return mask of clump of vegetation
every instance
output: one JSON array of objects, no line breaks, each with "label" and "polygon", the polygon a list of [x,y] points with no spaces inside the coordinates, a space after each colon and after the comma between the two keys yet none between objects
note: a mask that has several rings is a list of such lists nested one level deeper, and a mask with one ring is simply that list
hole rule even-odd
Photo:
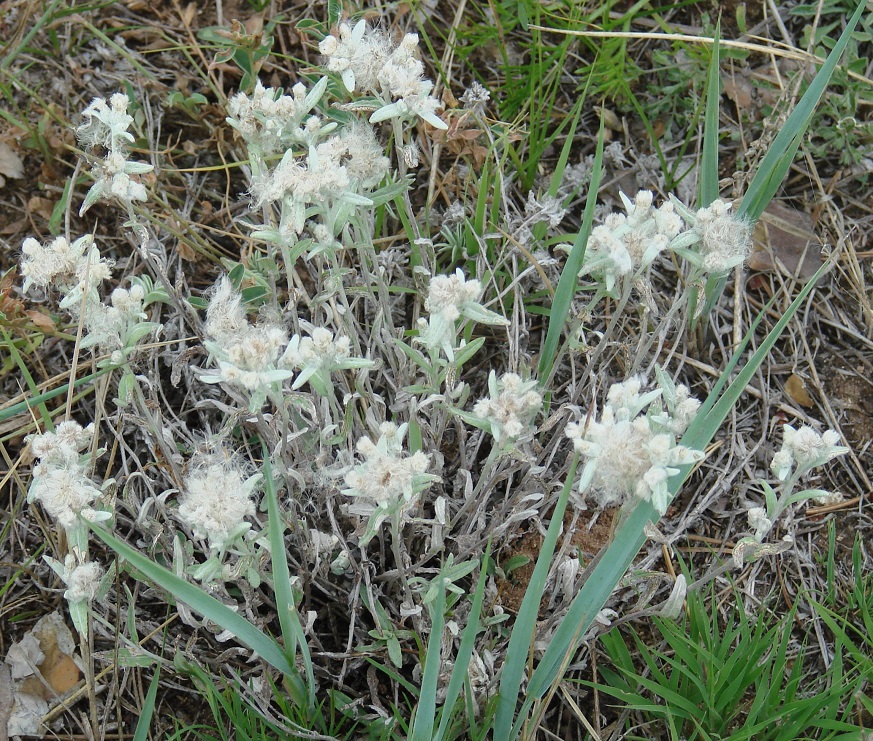
[{"label": "clump of vegetation", "polygon": [[[797,368],[807,334],[790,333],[817,311],[830,332],[845,315],[836,293],[819,305],[847,274],[858,291],[866,285],[856,246],[838,223],[838,247],[806,283],[778,271],[754,284],[742,269],[755,249],[755,227],[784,181],[863,12],[852,9],[817,73],[797,78],[798,100],[756,152],[736,152],[722,135],[724,58],[717,38],[696,59],[700,100],[680,101],[681,80],[667,90],[672,114],[692,117],[677,153],[658,138],[622,69],[643,70],[612,13],[517,0],[443,22],[428,3],[383,17],[327,2],[324,19],[295,21],[260,3],[246,25],[199,22],[197,7],[179,8],[174,31],[138,24],[111,38],[98,22],[105,8],[79,8],[78,55],[116,68],[65,114],[75,125],[63,147],[28,119],[43,92],[26,85],[33,40],[65,21],[57,1],[7,44],[2,92],[14,105],[6,121],[31,135],[57,183],[42,222],[9,227],[20,239],[2,282],[3,383],[18,396],[0,409],[12,491],[0,548],[16,568],[2,588],[7,695],[0,694],[0,718],[11,736],[52,732],[163,738],[532,738],[539,731],[600,739],[646,727],[645,738],[780,738],[861,733],[869,710],[869,642],[851,629],[850,614],[868,615],[860,540],[853,553],[855,587],[847,612],[832,588],[820,605],[807,584],[782,587],[790,606],[755,593],[781,561],[800,579],[818,519],[863,502],[864,454],[824,400],[820,416],[789,383],[771,418],[765,379]],[[606,108],[618,85],[640,115],[649,141],[607,143],[627,126]],[[833,641],[824,670],[794,647],[814,641],[797,616],[806,610],[819,643]],[[613,36],[574,41],[575,25],[600,19]],[[680,166],[695,172],[696,186],[666,193]],[[833,535],[824,568],[827,585],[840,583]],[[171,92],[166,82],[173,53],[187,60]],[[751,165],[723,180],[725,155]],[[565,80],[565,63],[579,56],[582,71]],[[55,107],[43,107],[62,133],[66,122]],[[715,587],[735,581],[727,608]],[[58,681],[58,663],[76,678],[69,686]],[[522,75],[525,94],[503,95]],[[496,61],[477,65],[498,42]]]}]

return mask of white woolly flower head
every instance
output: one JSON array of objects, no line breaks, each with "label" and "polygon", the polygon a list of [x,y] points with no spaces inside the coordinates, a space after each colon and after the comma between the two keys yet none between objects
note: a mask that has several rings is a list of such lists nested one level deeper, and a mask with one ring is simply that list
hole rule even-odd
[{"label": "white woolly flower head", "polygon": [[40,459],[40,463],[54,465],[65,466],[71,461],[78,461],[79,453],[89,447],[93,441],[95,429],[93,422],[83,428],[79,423],[73,420],[68,420],[59,423],[54,430],[40,434],[28,436],[27,440],[34,455]]},{"label": "white woolly flower head", "polygon": [[771,470],[781,482],[792,476],[799,477],[837,457],[848,452],[849,448],[839,445],[840,439],[839,433],[833,430],[827,430],[823,433],[819,433],[809,426],[803,426],[798,429],[786,424],[782,426],[783,432],[783,443],[779,452],[775,454],[771,464]]},{"label": "white woolly flower head", "polygon": [[70,602],[80,602],[89,603],[95,598],[104,572],[103,568],[98,562],[92,561],[77,563],[74,556],[68,555],[65,559],[66,572],[63,578],[68,588],[64,593],[64,597]]},{"label": "white woolly flower head", "polygon": [[339,74],[348,92],[357,91],[373,95],[383,101],[383,105],[371,115],[370,122],[375,123],[393,118],[420,118],[438,129],[446,129],[447,125],[435,114],[442,106],[441,102],[431,96],[434,83],[424,78],[424,66],[418,57],[418,35],[412,33],[406,34],[399,43],[395,43],[382,31],[368,27],[366,20],[360,20],[353,26],[346,22],[339,23],[337,34],[325,37],[319,44],[319,51],[327,57],[326,68],[331,72]]},{"label": "white woolly flower head", "polygon": [[466,279],[462,271],[459,267],[453,275],[437,275],[432,278],[425,302],[425,308],[430,314],[429,319],[419,319],[419,334],[418,341],[434,351],[442,349],[450,360],[454,360],[455,343],[457,336],[456,322],[461,316],[479,323],[505,327],[510,322],[495,312],[485,309],[480,303],[483,290],[481,282],[475,279]]},{"label": "white woolly flower head", "polygon": [[221,277],[213,290],[207,311],[205,329],[209,338],[203,344],[217,364],[218,368],[202,371],[199,376],[204,383],[228,383],[246,391],[250,397],[250,407],[253,412],[262,405],[268,393],[278,389],[278,384],[294,375],[290,369],[279,367],[279,360],[288,341],[287,330],[266,320],[253,325],[247,319],[240,294],[235,290],[227,277]]},{"label": "white woolly flower head", "polygon": [[204,328],[208,336],[217,342],[223,342],[242,333],[248,329],[248,323],[242,301],[242,295],[235,289],[228,276],[222,276],[214,285],[211,291],[207,311],[207,316]]},{"label": "white woolly flower head", "polygon": [[124,93],[116,93],[111,96],[108,105],[106,100],[101,98],[95,98],[92,103],[81,113],[86,120],[76,130],[77,137],[84,146],[101,146],[107,149],[115,149],[123,143],[132,143],[135,137],[127,131],[129,127],[133,122],[133,117],[128,114],[129,98]]},{"label": "white woolly flower head", "polygon": [[102,492],[86,474],[85,467],[90,459],[89,453],[81,453],[93,442],[94,424],[83,428],[73,420],[58,424],[55,431],[27,437],[33,452],[39,459],[33,470],[33,475],[27,497],[28,502],[40,502],[50,517],[68,531],[78,527],[79,514],[91,521],[99,521],[107,519],[112,515],[108,512],[97,512],[90,507]]},{"label": "white woolly flower head", "polygon": [[369,360],[351,357],[351,343],[348,337],[336,337],[327,329],[319,327],[310,327],[310,337],[293,336],[279,361],[279,367],[295,369],[300,371],[291,388],[300,388],[305,382],[310,382],[315,390],[322,395],[329,395],[332,388],[330,377],[331,372],[346,369],[370,368],[375,364]]},{"label": "white woolly flower head", "polygon": [[391,514],[403,515],[418,503],[419,494],[440,478],[428,472],[429,456],[421,451],[406,456],[403,445],[408,426],[404,424],[399,426],[388,422],[381,424],[379,438],[375,443],[368,438],[361,438],[355,447],[364,460],[345,475],[347,487],[342,493],[360,500],[349,509],[354,513],[371,517],[362,544],[370,539],[384,520]]},{"label": "white woolly flower head", "polygon": [[516,373],[506,373],[498,380],[493,369],[489,374],[489,397],[475,403],[473,413],[487,424],[498,445],[510,443],[518,438],[526,432],[532,420],[542,407],[542,396],[538,390],[538,383],[534,380],[525,381]]},{"label": "white woolly flower head", "polygon": [[751,227],[747,221],[734,217],[731,213],[731,203],[716,199],[710,206],[697,211],[693,229],[700,236],[704,271],[712,273],[722,273],[744,262],[752,250]]},{"label": "white woolly flower head", "polygon": [[388,173],[390,168],[390,160],[385,156],[383,147],[379,144],[372,126],[365,122],[356,120],[346,126],[335,136],[331,137],[322,144],[319,150],[334,161],[343,162],[349,179],[355,185],[358,192],[378,186]]},{"label": "white woolly flower head", "polygon": [[244,520],[255,514],[254,493],[263,477],[260,473],[251,475],[240,462],[222,451],[201,455],[190,462],[179,503],[177,518],[190,529],[196,538],[207,539],[212,550],[222,551],[230,545],[232,540],[248,531],[251,525]]},{"label": "white woolly flower head", "polygon": [[100,282],[111,275],[112,262],[102,259],[91,235],[85,235],[70,243],[63,237],[58,237],[43,246],[33,238],[26,238],[22,245],[23,258],[20,271],[25,278],[23,288],[25,292],[33,285],[43,288],[53,286],[66,295],[61,308],[66,308],[66,304],[72,304],[74,311],[78,309],[77,303],[81,301],[82,291],[87,292],[90,296]]},{"label": "white woolly flower head", "polygon": [[228,101],[228,121],[241,135],[258,156],[277,154],[286,150],[292,146],[311,143],[312,125],[307,129],[306,121],[323,96],[327,86],[328,78],[323,78],[308,91],[304,84],[298,83],[293,86],[290,95],[281,95],[275,88],[264,87],[258,79],[251,97],[240,91]]},{"label": "white woolly flower head", "polygon": [[98,562],[80,560],[76,555],[68,554],[62,563],[48,556],[43,556],[44,560],[61,579],[67,587],[63,596],[67,600],[70,616],[77,631],[83,636],[88,634],[88,606],[95,598],[99,591],[104,572],[102,567]]},{"label": "white woolly flower head", "polygon": [[106,150],[106,155],[96,163],[94,169],[94,184],[86,195],[79,213],[81,217],[99,199],[115,199],[130,210],[134,201],[147,201],[147,193],[144,185],[132,176],[139,176],[150,172],[154,169],[150,164],[128,160],[128,147],[135,139],[127,130],[134,119],[127,113],[130,101],[124,93],[113,94],[108,103],[103,99],[95,99],[82,114],[87,120],[76,130],[79,141],[86,147],[101,147]]},{"label": "white woolly flower head", "polygon": [[662,388],[643,393],[642,379],[636,377],[611,387],[600,420],[593,416],[585,422],[568,424],[566,434],[573,442],[574,448],[586,458],[578,489],[583,493],[590,489],[601,506],[623,504],[634,497],[649,501],[663,515],[670,501],[669,479],[679,472],[678,466],[691,464],[702,459],[703,453],[678,444],[669,424],[665,424],[665,413],[652,404],[662,393]]},{"label": "white woolly flower head", "polygon": [[603,283],[607,292],[611,292],[618,280],[648,267],[660,253],[667,249],[672,239],[681,232],[683,221],[671,202],[666,202],[657,208],[653,207],[653,193],[641,189],[632,200],[622,193],[621,197],[627,214],[611,213],[605,220],[604,224],[593,229],[587,244],[584,263],[579,275],[592,274]]},{"label": "white woolly flower head", "polygon": [[362,19],[353,26],[345,21],[340,23],[336,34],[325,37],[319,44],[319,51],[328,58],[326,65],[328,71],[340,74],[344,85],[349,92],[360,90],[367,92],[377,92],[380,88],[379,73],[391,54],[392,44],[387,35],[378,29],[368,27],[366,21]]},{"label": "white woolly flower head", "polygon": [[773,527],[773,522],[767,518],[767,513],[765,509],[761,507],[752,507],[747,511],[747,516],[749,527],[755,531],[755,539],[760,542],[763,540]]}]

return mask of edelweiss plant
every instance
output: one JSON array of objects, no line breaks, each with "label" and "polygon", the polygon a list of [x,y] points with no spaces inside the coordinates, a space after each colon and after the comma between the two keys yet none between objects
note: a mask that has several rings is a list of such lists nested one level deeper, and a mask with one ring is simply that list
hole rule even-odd
[{"label": "edelweiss plant", "polygon": [[68,554],[63,563],[48,556],[42,557],[68,587],[63,596],[67,600],[69,612],[75,628],[81,636],[86,636],[88,632],[88,607],[97,595],[101,587],[101,582],[104,575],[103,567],[99,563],[92,561],[81,561],[72,554]]},{"label": "edelweiss plant", "polygon": [[483,307],[480,303],[484,289],[478,279],[466,279],[462,270],[459,267],[453,275],[437,275],[432,278],[425,303],[425,308],[429,313],[429,317],[419,319],[418,324],[419,333],[417,341],[425,346],[434,361],[441,350],[452,363],[455,359],[455,353],[459,349],[458,336],[460,329],[458,322],[462,317],[485,325],[504,326],[510,324],[504,317]]},{"label": "edelweiss plant", "polygon": [[[447,125],[435,114],[443,105],[430,95],[434,83],[424,78],[424,64],[417,58],[418,36],[413,33],[406,34],[396,46],[384,32],[369,28],[365,20],[360,20],[353,26],[346,22],[340,23],[338,35],[329,35],[319,43],[319,49],[327,58],[327,70],[340,74],[344,85],[349,92],[363,92],[377,99],[377,109],[370,117],[370,122],[375,123],[389,119],[410,120],[419,117],[437,129],[447,129]],[[409,166],[417,165],[417,157],[407,157]]]},{"label": "edelweiss plant", "polygon": [[658,255],[670,247],[671,240],[678,236],[683,226],[682,219],[674,210],[672,203],[666,202],[656,209],[653,205],[652,191],[640,190],[632,202],[624,193],[620,194],[626,210],[626,214],[613,213],[607,216],[604,224],[593,229],[589,238],[580,277],[590,273],[602,284],[605,292],[611,296],[618,280],[634,276],[647,269]]},{"label": "edelweiss plant", "polygon": [[129,160],[128,146],[135,140],[128,130],[134,119],[127,111],[131,100],[123,93],[116,93],[111,96],[108,105],[105,99],[97,98],[82,112],[86,120],[76,131],[80,144],[89,149],[100,147],[106,154],[95,162],[93,172],[95,181],[85,198],[79,212],[80,217],[100,199],[116,200],[125,207],[132,219],[132,205],[134,201],[147,201],[146,187],[136,178],[152,171],[153,165]]},{"label": "edelweiss plant", "polygon": [[84,452],[93,442],[95,431],[93,423],[84,428],[75,421],[65,421],[57,425],[55,431],[29,436],[28,441],[34,454],[39,458],[34,468],[28,495],[28,502],[40,502],[51,518],[65,530],[71,553],[83,558],[87,552],[88,529],[81,517],[93,522],[100,522],[112,519],[111,509],[96,509],[92,506],[101,498],[105,489],[113,482],[108,480],[100,487],[87,475],[93,459],[92,451]]},{"label": "edelweiss plant", "polygon": [[[749,527],[754,531],[754,536],[740,539],[732,552],[738,567],[742,567],[743,563],[774,552],[774,546],[765,544],[765,540],[779,518],[790,505],[811,500],[823,505],[842,501],[841,495],[821,489],[810,489],[794,492],[799,482],[814,469],[848,452],[849,448],[839,445],[840,437],[833,429],[820,433],[805,425],[797,429],[787,424],[782,426],[783,442],[781,449],[773,456],[770,469],[779,482],[779,493],[766,481],[760,481],[765,497],[765,507],[756,506],[749,509],[747,513]],[[781,544],[775,547],[781,549]]]},{"label": "edelweiss plant", "polygon": [[[256,587],[261,581],[258,563],[263,544],[259,542],[260,534],[252,529],[252,523],[246,520],[255,515],[254,495],[263,480],[263,474],[247,472],[236,458],[223,450],[194,457],[189,463],[189,470],[184,480],[176,517],[191,533],[195,539],[207,542],[209,555],[206,561],[191,568],[191,575],[206,584],[217,579],[232,580],[243,574],[249,584]],[[224,563],[228,554],[233,557],[233,563]]]},{"label": "edelweiss plant", "polygon": [[[668,488],[668,480],[681,472],[677,467],[702,461],[703,453],[678,444],[675,438],[683,433],[701,404],[690,396],[687,387],[657,388],[642,394],[643,379],[634,377],[610,387],[599,421],[592,416],[587,421],[567,424],[566,434],[573,442],[574,448],[586,459],[578,485],[578,492],[583,495],[590,491],[600,507],[624,505],[637,499],[648,500],[661,515],[665,514],[671,498]],[[665,395],[666,410],[654,402]]]},{"label": "edelweiss plant", "polygon": [[361,438],[355,447],[365,460],[344,476],[347,487],[341,493],[357,499],[348,508],[349,513],[368,518],[366,526],[360,540],[361,546],[369,542],[386,519],[391,518],[394,530],[393,537],[397,539],[403,524],[418,504],[420,494],[433,483],[441,480],[437,475],[427,473],[430,457],[420,450],[409,456],[404,455],[403,442],[408,429],[408,424],[396,425],[388,422],[381,424],[379,438],[375,443],[368,438]]},{"label": "edelweiss plant", "polygon": [[[286,261],[292,261],[307,249],[310,257],[324,252],[329,258],[351,238],[344,233],[352,225],[363,226],[359,209],[374,206],[376,190],[388,173],[389,162],[377,140],[371,124],[359,119],[336,121],[325,118],[317,109],[327,91],[328,77],[322,77],[308,92],[302,83],[296,83],[290,97],[257,83],[252,97],[240,92],[230,100],[228,122],[239,131],[249,151],[251,164],[253,207],[264,211],[268,221],[254,228],[252,236],[282,250]],[[282,154],[279,164],[271,168],[269,158]],[[272,217],[271,207],[278,207],[278,219]],[[308,223],[309,237],[302,238]]]},{"label": "edelweiss plant", "polygon": [[473,409],[473,414],[463,414],[466,421],[490,432],[499,448],[506,448],[530,431],[531,422],[542,407],[543,400],[537,382],[533,380],[524,381],[517,373],[504,373],[499,380],[493,370],[489,372],[488,383],[489,396],[476,402]]}]

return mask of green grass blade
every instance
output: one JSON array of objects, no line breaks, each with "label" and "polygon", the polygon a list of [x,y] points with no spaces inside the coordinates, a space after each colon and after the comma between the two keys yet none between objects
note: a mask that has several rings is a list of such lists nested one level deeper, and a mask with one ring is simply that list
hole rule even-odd
[{"label": "green grass blade", "polygon": [[446,693],[446,697],[441,714],[440,722],[434,740],[440,741],[444,738],[457,700],[467,675],[467,671],[474,649],[475,639],[480,627],[479,622],[484,601],[485,588],[487,580],[487,568],[490,556],[491,544],[489,541],[483,558],[479,578],[471,609],[458,651]]},{"label": "green grass blade", "polygon": [[[42,405],[49,400],[68,393],[69,387],[69,383],[65,383],[60,386],[52,390],[41,393],[36,393],[30,398],[22,402],[14,404],[0,410],[0,423],[27,411],[32,407]],[[77,379],[74,383],[74,388],[85,385],[110,372],[116,368],[108,367],[83,377]]]},{"label": "green grass blade", "polygon": [[439,582],[436,600],[434,604],[431,631],[428,642],[422,677],[421,689],[410,738],[414,741],[432,741],[436,710],[436,703],[441,657],[441,649],[444,625],[445,599],[445,588],[441,572],[438,578]]},{"label": "green grass blade", "polygon": [[616,583],[624,574],[645,540],[644,525],[658,520],[658,513],[650,503],[641,501],[618,530],[606,554],[596,566],[571,604],[567,614],[554,635],[543,657],[533,674],[529,683],[527,696],[512,733],[501,737],[509,740],[515,738],[534,700],[543,696],[556,677],[567,655],[574,650],[577,642],[588,629],[596,616],[614,590]]},{"label": "green grass blade", "polygon": [[719,46],[720,23],[716,25],[707,82],[706,101],[702,153],[701,153],[698,207],[705,208],[719,197],[719,158],[718,154],[719,140],[720,80],[720,50]]},{"label": "green grass blade", "polygon": [[206,594],[198,587],[177,576],[166,568],[152,561],[140,552],[102,528],[89,523],[89,528],[119,555],[148,578],[201,615],[230,631],[241,642],[260,655],[268,663],[286,675],[292,675],[297,669],[290,663],[284,649],[271,637],[263,633],[255,626],[215,598]]},{"label": "green grass blade", "polygon": [[[791,319],[800,308],[821,276],[830,269],[831,265],[825,262],[804,287],[746,364],[715,403],[702,414],[698,414],[689,426],[681,441],[684,445],[701,451],[707,445],[743,392],[754,374],[766,358],[775,343]],[[731,364],[722,375],[722,380],[727,376],[748,342],[761,316],[760,314],[732,358]],[[707,399],[706,406],[712,400],[713,393]]]},{"label": "green grass blade", "polygon": [[[281,516],[268,453],[264,448],[264,471],[265,489],[268,511],[268,533],[270,545],[273,588],[276,601],[280,625],[289,660],[293,663],[299,646],[306,674],[308,701],[310,708],[315,706],[315,684],[311,659],[291,587],[291,580],[287,562],[287,555],[284,540],[284,527]],[[296,671],[292,681],[297,678]]]},{"label": "green grass blade", "polygon": [[557,503],[533,573],[527,588],[512,631],[500,682],[494,730],[494,739],[508,739],[516,709],[522,679],[535,633],[540,603],[558,538],[563,528],[563,515],[574,483],[578,456],[572,462],[562,491]]},{"label": "green grass blade", "polygon": [[134,735],[132,741],[146,741],[148,732],[154,712],[160,676],[160,666],[157,666],[152,679],[143,705],[140,710]]},{"label": "green grass blade", "polygon": [[852,34],[866,7],[865,0],[861,1],[824,63],[807,90],[789,116],[761,163],[742,201],[737,214],[754,222],[760,217],[786,176],[815,111],[829,83],[838,62],[850,40]]},{"label": "green grass blade", "polygon": [[605,120],[602,115],[596,150],[582,223],[564,267],[552,302],[545,341],[540,356],[538,366],[538,377],[542,386],[547,386],[547,380],[554,366],[561,335],[564,330],[572,301],[575,295],[578,283],[578,274],[583,264],[587,242],[591,231],[602,173],[602,163],[604,144]]}]

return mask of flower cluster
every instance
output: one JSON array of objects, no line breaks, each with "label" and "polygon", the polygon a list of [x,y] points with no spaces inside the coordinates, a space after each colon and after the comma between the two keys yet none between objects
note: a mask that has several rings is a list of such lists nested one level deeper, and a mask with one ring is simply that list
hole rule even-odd
[{"label": "flower cluster", "polygon": [[24,277],[23,291],[28,291],[32,285],[42,288],[53,286],[64,295],[58,306],[77,318],[81,316],[86,332],[80,347],[99,347],[102,352],[111,353],[110,362],[117,365],[127,358],[140,340],[161,328],[160,324],[146,321],[145,306],[152,301],[163,300],[166,295],[162,288],[155,288],[148,278],[131,278],[131,289],[116,288],[110,296],[110,305],[101,303],[99,286],[112,275],[112,261],[103,258],[91,235],[78,238],[71,244],[63,237],[58,237],[43,246],[33,238],[25,239],[22,246],[23,258],[20,271]]},{"label": "flower cluster", "polygon": [[348,496],[356,497],[358,501],[349,507],[349,512],[370,518],[365,532],[361,539],[362,545],[369,541],[376,533],[384,520],[391,516],[401,517],[417,504],[420,493],[434,482],[439,480],[438,476],[427,473],[430,457],[420,450],[409,456],[404,455],[403,442],[408,427],[405,423],[399,426],[387,422],[380,425],[380,435],[376,443],[367,438],[359,439],[356,448],[365,460],[347,473],[344,479],[348,487],[341,492]]},{"label": "flower cluster", "polygon": [[313,327],[310,332],[311,336],[302,338],[298,334],[292,337],[280,361],[282,367],[292,368],[300,371],[291,387],[297,389],[308,381],[314,390],[322,396],[329,396],[332,392],[333,386],[329,374],[335,370],[371,368],[374,364],[371,360],[351,357],[351,343],[348,337],[335,337],[328,329]]},{"label": "flower cluster", "polygon": [[264,321],[252,326],[247,319],[241,296],[234,288],[230,280],[224,275],[214,286],[208,307],[205,331],[208,338],[203,344],[217,363],[218,368],[202,372],[199,379],[206,383],[227,383],[241,388],[249,394],[252,410],[260,409],[269,393],[277,391],[281,382],[294,375],[289,368],[279,368],[279,360],[288,341],[288,335],[283,327]]},{"label": "flower cluster", "polygon": [[87,528],[79,519],[80,515],[93,523],[111,518],[111,513],[107,511],[97,511],[91,507],[103,491],[86,475],[91,456],[82,452],[93,442],[94,432],[93,423],[84,428],[75,421],[65,421],[57,425],[55,431],[28,437],[33,452],[39,459],[33,470],[33,475],[27,498],[29,502],[39,501],[51,518],[66,530],[71,549],[80,553],[85,553],[87,541]]},{"label": "flower cluster", "polygon": [[329,35],[320,42],[319,49],[327,58],[326,68],[331,72],[340,74],[344,85],[349,92],[358,91],[375,96],[381,104],[370,117],[370,122],[374,123],[394,118],[405,119],[420,118],[438,129],[448,129],[447,125],[436,114],[442,103],[432,96],[433,82],[424,78],[424,66],[417,55],[418,35],[408,32],[396,46],[385,33],[368,27],[365,20],[360,20],[353,26],[345,21],[339,24],[337,35]]},{"label": "flower cluster", "polygon": [[579,276],[590,274],[603,285],[606,294],[612,294],[617,283],[623,279],[636,276],[649,267],[659,254],[668,250],[685,258],[693,267],[692,282],[707,274],[721,274],[744,261],[751,251],[751,228],[748,222],[730,214],[731,204],[718,199],[707,207],[694,211],[685,206],[675,196],[655,209],[651,191],[640,190],[632,201],[624,193],[620,194],[627,214],[607,213],[603,224],[593,229],[587,243],[585,257]]},{"label": "flower cluster", "polygon": [[226,276],[218,281],[213,289],[207,310],[205,347],[217,363],[217,368],[201,372],[200,379],[207,383],[228,383],[244,390],[249,395],[251,411],[255,411],[262,406],[268,395],[278,393],[282,382],[294,376],[295,369],[301,371],[291,387],[297,389],[308,381],[317,393],[330,397],[333,389],[330,374],[336,370],[368,368],[374,365],[372,361],[351,356],[351,343],[347,337],[335,338],[329,330],[309,326],[311,336],[302,338],[298,334],[289,339],[287,329],[268,320],[252,324],[247,319],[241,296]]},{"label": "flower cluster", "polygon": [[431,280],[424,307],[430,314],[428,319],[419,319],[419,341],[435,353],[442,349],[450,361],[454,360],[457,338],[457,320],[462,317],[484,324],[505,326],[510,323],[503,317],[496,313],[486,309],[479,303],[483,292],[481,282],[475,279],[466,280],[462,271],[459,267],[454,274],[449,276],[437,275]]},{"label": "flower cluster", "polygon": [[542,407],[542,396],[537,389],[538,385],[536,381],[525,381],[516,373],[506,373],[498,380],[493,369],[489,374],[488,387],[490,396],[475,403],[473,413],[486,423],[497,445],[504,446],[519,438],[528,428],[532,419]]},{"label": "flower cluster", "polygon": [[120,365],[133,351],[140,340],[160,329],[162,324],[147,321],[145,307],[148,299],[147,288],[147,281],[133,277],[131,289],[117,288],[110,294],[110,304],[99,302],[88,305],[84,318],[87,333],[81,344],[82,347],[98,346],[103,353],[110,353],[109,363]]},{"label": "flower cluster", "polygon": [[67,587],[63,596],[67,600],[71,618],[75,627],[80,635],[87,635],[88,606],[95,598],[100,587],[104,571],[100,564],[93,561],[81,560],[73,554],[68,554],[63,563],[47,556],[42,557],[62,580]]},{"label": "flower cluster", "polygon": [[[582,494],[591,488],[600,506],[625,503],[634,497],[649,501],[663,515],[670,501],[669,479],[679,473],[677,466],[692,464],[702,459],[704,453],[676,444],[676,436],[682,433],[692,416],[690,398],[682,385],[674,390],[685,399],[678,404],[668,399],[667,410],[654,403],[666,392],[663,387],[642,393],[643,381],[636,376],[611,387],[599,421],[593,418],[585,422],[568,424],[566,432],[575,448],[586,459],[578,489]],[[681,404],[683,412],[674,416],[670,412],[671,405],[675,408]]]},{"label": "flower cluster", "polygon": [[220,553],[226,550],[232,543],[250,530],[251,524],[244,519],[255,514],[253,495],[262,478],[261,474],[248,475],[239,464],[230,457],[220,452],[201,457],[191,463],[184,485],[177,512],[178,519],[192,531],[194,537],[207,540],[212,551]]},{"label": "flower cluster", "polygon": [[22,245],[23,257],[20,270],[24,278],[23,290],[27,292],[32,285],[41,288],[52,286],[64,294],[60,307],[77,315],[84,300],[85,305],[99,302],[98,285],[111,276],[112,262],[102,258],[92,236],[86,235],[70,243],[61,235],[43,246],[34,238],[26,238]]},{"label": "flower cluster", "polygon": [[783,443],[780,451],[774,455],[771,465],[771,470],[782,483],[790,478],[795,480],[836,457],[845,454],[850,449],[839,445],[840,437],[835,430],[827,430],[821,434],[806,425],[796,429],[786,423],[783,427]]},{"label": "flower cluster", "polygon": [[739,569],[746,561],[754,561],[764,555],[776,554],[788,548],[793,541],[791,535],[784,535],[782,543],[764,543],[765,539],[775,525],[780,516],[792,505],[805,501],[814,501],[822,506],[842,501],[841,495],[821,489],[808,489],[795,493],[795,489],[800,480],[812,470],[847,452],[849,448],[838,445],[840,438],[837,432],[830,430],[820,433],[807,426],[796,429],[786,423],[783,427],[783,443],[781,448],[773,457],[770,468],[779,482],[779,493],[766,481],[759,481],[764,492],[765,506],[753,506],[746,512],[749,527],[755,535],[739,539],[733,551],[734,562]]},{"label": "flower cluster", "polygon": [[293,146],[308,145],[312,140],[312,133],[316,126],[321,133],[325,133],[326,125],[321,125],[318,116],[313,123],[310,114],[323,96],[327,85],[327,78],[323,78],[309,92],[303,83],[294,84],[290,95],[281,95],[276,89],[264,87],[258,79],[251,97],[241,92],[231,97],[228,103],[228,121],[242,136],[249,148],[263,156],[281,154]]},{"label": "flower cluster", "polygon": [[674,203],[686,222],[693,227],[672,245],[678,251],[696,267],[704,273],[711,274],[722,274],[745,261],[752,249],[751,226],[747,221],[734,217],[731,213],[731,203],[716,199],[708,207],[699,209],[696,213],[690,211],[678,201],[674,199]]},{"label": "flower cluster", "polygon": [[[309,220],[318,247],[309,254],[332,250],[337,246],[336,237],[359,207],[374,205],[370,196],[387,175],[390,164],[375,136],[372,126],[358,119],[344,125],[337,131],[338,123],[323,118],[314,112],[326,91],[328,78],[324,77],[308,92],[302,83],[295,84],[291,95],[281,95],[272,88],[265,88],[258,82],[252,97],[240,92],[230,100],[228,122],[241,133],[249,150],[252,172],[252,195],[255,208],[275,203],[279,209],[278,225],[266,224],[257,228],[252,236],[282,247],[288,247],[297,243]],[[283,158],[272,169],[264,158],[281,153]]]},{"label": "flower cluster", "polygon": [[106,150],[106,154],[95,166],[95,183],[87,193],[79,213],[81,217],[100,198],[115,199],[130,210],[134,201],[147,201],[147,194],[144,185],[132,176],[140,176],[152,171],[153,167],[148,164],[129,160],[128,146],[135,140],[128,130],[133,118],[128,114],[129,98],[124,93],[114,93],[108,102],[100,97],[96,99],[82,112],[86,120],[77,130],[77,137],[84,147],[100,147]]},{"label": "flower cluster", "polygon": [[671,241],[682,231],[683,221],[669,201],[657,208],[653,207],[653,195],[651,191],[640,190],[632,201],[622,192],[621,196],[627,214],[612,213],[607,216],[604,224],[593,229],[587,244],[584,263],[579,275],[592,274],[602,282],[607,292],[612,292],[617,281],[626,276],[630,276],[648,267],[660,253],[667,249]]}]

